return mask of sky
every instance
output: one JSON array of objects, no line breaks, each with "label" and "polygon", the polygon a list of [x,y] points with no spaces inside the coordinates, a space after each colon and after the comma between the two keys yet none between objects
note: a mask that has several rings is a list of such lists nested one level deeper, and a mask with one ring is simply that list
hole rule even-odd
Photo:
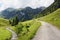
[{"label": "sky", "polygon": [[53,3],[55,1],[53,0],[0,0],[0,11],[4,10],[5,9],[10,7],[13,8],[22,8],[26,7],[37,8],[43,6],[47,7]]}]

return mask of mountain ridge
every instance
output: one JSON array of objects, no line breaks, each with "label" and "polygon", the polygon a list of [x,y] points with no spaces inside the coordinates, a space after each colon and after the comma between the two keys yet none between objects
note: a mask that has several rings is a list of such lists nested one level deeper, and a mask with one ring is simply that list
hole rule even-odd
[{"label": "mountain ridge", "polygon": [[40,12],[46,8],[44,7],[42,7],[34,9],[30,7],[25,7],[27,8],[20,9],[8,8],[1,12],[2,17],[6,18],[4,19],[9,19],[15,17],[17,15],[19,20],[23,19],[24,20],[29,20],[33,18],[34,16],[35,15],[39,13]]}]

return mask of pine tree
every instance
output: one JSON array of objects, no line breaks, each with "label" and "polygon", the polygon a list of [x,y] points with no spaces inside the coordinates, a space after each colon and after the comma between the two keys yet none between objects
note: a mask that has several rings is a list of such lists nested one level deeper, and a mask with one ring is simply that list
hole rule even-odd
[{"label": "pine tree", "polygon": [[9,19],[9,24],[11,24],[11,21]]},{"label": "pine tree", "polygon": [[9,20],[9,23],[13,26],[18,24],[19,20],[17,16],[13,18],[14,19]]}]

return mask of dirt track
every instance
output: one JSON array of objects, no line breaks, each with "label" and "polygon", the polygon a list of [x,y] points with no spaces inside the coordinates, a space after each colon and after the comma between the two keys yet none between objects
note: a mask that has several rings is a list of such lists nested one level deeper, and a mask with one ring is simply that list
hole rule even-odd
[{"label": "dirt track", "polygon": [[54,26],[48,23],[41,21],[41,25],[42,24],[38,30],[36,34],[32,40],[60,40],[60,30],[59,30]]}]

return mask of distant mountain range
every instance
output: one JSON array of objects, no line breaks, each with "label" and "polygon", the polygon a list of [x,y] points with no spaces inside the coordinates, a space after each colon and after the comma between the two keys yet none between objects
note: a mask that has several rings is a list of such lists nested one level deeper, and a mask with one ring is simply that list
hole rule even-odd
[{"label": "distant mountain range", "polygon": [[24,8],[16,9],[12,8],[8,8],[2,11],[0,15],[2,15],[0,16],[6,19],[15,18],[13,17],[18,16],[19,20],[23,20],[21,19],[25,20],[29,20],[33,18],[35,14],[36,16],[37,14],[45,9],[45,7],[42,7],[34,9],[30,7],[28,7]]}]

